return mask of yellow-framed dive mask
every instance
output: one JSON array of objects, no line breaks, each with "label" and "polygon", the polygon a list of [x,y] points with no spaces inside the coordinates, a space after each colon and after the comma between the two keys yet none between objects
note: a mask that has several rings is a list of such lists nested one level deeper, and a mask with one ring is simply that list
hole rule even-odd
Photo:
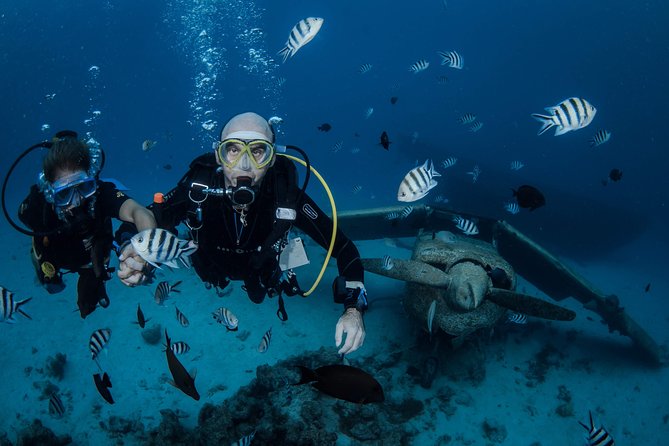
[{"label": "yellow-framed dive mask", "polygon": [[275,152],[274,145],[266,140],[258,139],[252,140],[236,139],[232,138],[230,139],[225,139],[218,143],[216,150],[219,159],[227,168],[234,168],[244,156],[246,154],[254,167],[258,169],[264,168],[271,163]]}]

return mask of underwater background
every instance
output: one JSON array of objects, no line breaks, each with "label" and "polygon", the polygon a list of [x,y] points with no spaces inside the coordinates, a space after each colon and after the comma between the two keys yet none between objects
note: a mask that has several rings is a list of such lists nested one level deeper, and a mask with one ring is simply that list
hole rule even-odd
[{"label": "underwater background", "polygon": [[[413,2],[349,1],[49,1],[2,2],[0,6],[1,174],[5,175],[22,150],[66,128],[97,139],[108,156],[102,176],[119,179],[139,203],[149,204],[154,192],[171,190],[194,157],[211,149],[223,124],[235,114],[252,110],[267,118],[279,115],[278,143],[300,146],[329,184],[340,212],[396,205],[397,189],[406,172],[430,158],[441,175],[438,186],[418,204],[431,204],[438,195],[450,210],[507,220],[603,291],[616,294],[627,312],[661,345],[669,339],[669,283],[666,272],[669,171],[667,125],[669,38],[669,3],[657,1],[513,1],[421,0]],[[160,271],[158,280],[183,281],[181,294],[159,307],[153,301],[154,285],[129,290],[114,279],[107,284],[112,304],[82,321],[74,311],[76,282],[69,276],[65,292],[50,296],[36,283],[29,255],[30,239],[0,221],[4,255],[0,259],[0,285],[31,301],[25,308],[32,321],[19,316],[16,324],[1,324],[0,430],[10,442],[36,418],[58,435],[71,435],[74,444],[166,444],[154,434],[169,409],[184,429],[196,428],[204,404],[247,404],[258,395],[236,392],[270,366],[311,353],[322,361],[337,361],[333,329],[341,310],[332,300],[330,285],[337,272],[333,262],[314,296],[287,300],[290,321],[277,321],[275,301],[253,306],[236,283],[223,299],[204,287],[192,270]],[[295,390],[295,420],[274,419],[269,410],[262,425],[220,416],[224,445],[258,430],[254,444],[471,444],[548,445],[583,444],[589,410],[620,444],[663,445],[669,437],[669,377],[666,367],[654,367],[633,354],[629,339],[611,333],[575,301],[560,302],[579,313],[570,323],[534,321],[522,326],[505,326],[455,352],[440,351],[441,369],[430,390],[407,378],[407,368],[421,366],[421,352],[429,350],[422,322],[408,318],[401,304],[403,286],[369,273],[365,283],[373,304],[365,319],[368,334],[364,347],[350,357],[351,364],[378,374],[394,416],[386,413],[383,426],[369,405],[362,414],[305,386]],[[192,350],[182,358],[187,369],[197,368],[202,401],[192,401],[165,382],[168,372],[160,344],[147,344],[133,322],[138,302],[152,322],[170,330],[173,340],[188,340]],[[560,136],[536,135],[541,125],[530,116],[571,97],[584,97],[598,109],[592,125]],[[98,395],[91,378],[98,370],[87,347],[91,332],[109,326],[114,336],[99,361],[112,378],[116,405],[107,405]],[[12,217],[39,173],[42,153],[35,151],[21,161],[7,183],[6,205]],[[284,64],[278,54],[294,24],[306,17],[324,17],[322,30]],[[545,207],[512,215],[503,208],[521,184],[534,185],[546,195]],[[411,238],[393,246],[383,239],[358,243],[362,256],[410,258]],[[271,441],[271,426],[338,434],[336,439],[314,433],[311,442]],[[210,316],[221,305],[230,307],[240,319],[240,333],[225,332]],[[323,259],[323,250],[309,243],[310,265],[298,271],[301,283],[312,283]],[[59,419],[48,414],[48,386],[57,385],[67,410]],[[460,71],[440,64],[439,50],[461,53],[465,65]],[[274,336],[268,353],[258,354],[256,344],[271,325]],[[308,192],[327,211],[327,196],[314,178]],[[588,143],[598,129],[611,131],[610,141],[592,148]],[[474,133],[457,118],[473,113],[484,126]],[[173,305],[189,316],[190,328],[177,327]],[[376,435],[362,436],[351,419],[363,420]],[[408,68],[422,58],[430,63],[426,70],[413,74]],[[52,371],[57,352],[67,356],[61,373]],[[393,143],[387,151],[378,144],[383,130]],[[612,168],[624,172],[619,182],[608,179]],[[440,164],[451,156],[459,161],[446,170]],[[477,164],[482,172],[475,183],[469,173]],[[528,294],[542,295],[521,279],[521,285]],[[333,405],[337,418],[314,404]],[[508,167],[516,159],[525,165],[515,172]],[[148,152],[141,149],[145,140],[157,142]],[[325,122],[333,127],[327,132],[317,130]]]}]

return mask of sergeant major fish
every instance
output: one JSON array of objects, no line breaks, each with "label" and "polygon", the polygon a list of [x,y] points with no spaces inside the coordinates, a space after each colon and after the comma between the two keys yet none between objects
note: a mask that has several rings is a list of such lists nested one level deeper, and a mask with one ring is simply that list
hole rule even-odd
[{"label": "sergeant major fish", "polygon": [[409,71],[413,73],[414,74],[416,74],[423,71],[427,69],[430,65],[428,61],[424,59],[420,59],[409,67]]},{"label": "sergeant major fish", "polygon": [[589,417],[590,427],[584,423],[579,421],[579,425],[580,424],[588,431],[587,440],[587,446],[614,446],[615,442],[614,440],[604,427],[595,427],[593,419],[592,414],[589,410]]},{"label": "sergeant major fish", "polygon": [[442,57],[441,65],[446,65],[452,68],[458,69],[462,69],[464,65],[463,59],[461,55],[455,51],[439,51],[438,54]]},{"label": "sergeant major fish", "polygon": [[175,306],[176,312],[176,318],[179,323],[182,327],[187,327],[189,326],[189,322],[185,315]]},{"label": "sergeant major fish", "polygon": [[469,236],[476,235],[480,232],[476,224],[472,221],[457,215],[452,218],[457,228],[465,234]]},{"label": "sergeant major fish", "polygon": [[188,257],[197,250],[197,245],[192,240],[188,241],[178,239],[175,235],[166,230],[157,228],[143,230],[132,237],[131,242],[133,247],[139,256],[144,260],[155,267],[160,268],[161,263],[168,266],[178,268],[177,260],[189,268]]},{"label": "sergeant major fish", "polygon": [[544,108],[550,113],[549,115],[537,114],[536,113],[531,116],[543,124],[537,135],[541,135],[550,129],[554,127],[556,128],[554,136],[558,136],[564,134],[570,131],[581,129],[587,126],[592,122],[597,110],[586,100],[581,98],[571,97],[554,106]]},{"label": "sergeant major fish", "polygon": [[171,292],[179,292],[181,291],[175,288],[182,283],[182,281],[178,281],[171,285],[166,281],[161,281],[158,285],[156,289],[154,294],[154,298],[155,302],[159,305],[163,305],[164,301],[168,298]]},{"label": "sergeant major fish", "polygon": [[283,57],[284,63],[305,45],[313,39],[320,30],[325,19],[314,17],[309,17],[298,22],[292,29],[284,48],[277,53]]},{"label": "sergeant major fish", "polygon": [[263,336],[259,345],[257,349],[259,353],[265,353],[268,349],[270,345],[272,334],[272,328],[270,327]]},{"label": "sergeant major fish", "polygon": [[111,335],[111,330],[108,328],[104,328],[96,330],[91,334],[89,342],[89,351],[90,349],[92,359],[95,360],[101,351],[106,345],[110,339]]},{"label": "sergeant major fish", "polygon": [[21,307],[32,299],[33,297],[18,301],[14,298],[14,293],[0,286],[0,296],[1,300],[0,305],[0,322],[12,323],[16,323],[15,314],[18,313],[29,319],[33,319],[26,313],[25,313]]},{"label": "sergeant major fish", "polygon": [[397,199],[402,202],[412,202],[420,199],[426,196],[429,191],[439,184],[434,178],[442,175],[434,170],[434,166],[428,158],[423,165],[410,170],[405,176],[400,185],[398,190]]},{"label": "sergeant major fish", "polygon": [[238,328],[238,319],[231,311],[224,307],[219,307],[216,311],[212,313],[214,319],[219,323],[223,325],[230,331],[236,331]]},{"label": "sergeant major fish", "polygon": [[604,144],[610,140],[611,136],[611,132],[610,131],[601,129],[603,130],[598,130],[595,134],[589,141],[590,146],[592,147],[596,147],[601,145]]}]

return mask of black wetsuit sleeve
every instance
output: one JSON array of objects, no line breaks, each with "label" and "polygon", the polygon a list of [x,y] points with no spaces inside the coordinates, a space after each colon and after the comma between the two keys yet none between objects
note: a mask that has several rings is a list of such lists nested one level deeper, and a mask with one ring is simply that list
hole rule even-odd
[{"label": "black wetsuit sleeve", "polygon": [[112,182],[100,181],[98,188],[98,198],[99,202],[96,208],[101,208],[105,216],[119,219],[120,209],[125,202],[131,198],[122,191],[118,190]]},{"label": "black wetsuit sleeve", "polygon": [[33,185],[28,195],[21,204],[18,211],[18,216],[21,222],[33,231],[44,231],[49,229],[45,227],[45,208],[48,204],[36,185]]},{"label": "black wetsuit sleeve", "polygon": [[[333,222],[330,217],[325,214],[307,194],[304,194],[297,210],[297,217],[295,226],[306,233],[306,234],[326,250],[329,248],[333,226]],[[357,281],[364,282],[364,271],[358,250],[354,243],[339,229],[337,231],[332,255],[337,261],[339,275],[345,277],[347,281]]]}]

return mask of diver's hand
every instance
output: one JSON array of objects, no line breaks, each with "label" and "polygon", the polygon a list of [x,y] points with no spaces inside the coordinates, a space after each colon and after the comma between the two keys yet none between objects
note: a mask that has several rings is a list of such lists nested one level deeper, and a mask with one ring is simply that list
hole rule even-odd
[{"label": "diver's hand", "polygon": [[148,279],[147,274],[149,270],[147,262],[136,253],[132,244],[128,243],[122,250],[121,254],[119,256],[119,269],[118,267],[117,275],[121,282],[127,286],[133,287],[144,283]]},{"label": "diver's hand", "polygon": [[365,338],[365,328],[362,313],[355,308],[349,308],[341,316],[336,326],[335,341],[337,347],[339,347],[342,343],[343,334],[346,333],[346,343],[339,349],[338,354],[345,355],[354,352],[362,346]]}]

